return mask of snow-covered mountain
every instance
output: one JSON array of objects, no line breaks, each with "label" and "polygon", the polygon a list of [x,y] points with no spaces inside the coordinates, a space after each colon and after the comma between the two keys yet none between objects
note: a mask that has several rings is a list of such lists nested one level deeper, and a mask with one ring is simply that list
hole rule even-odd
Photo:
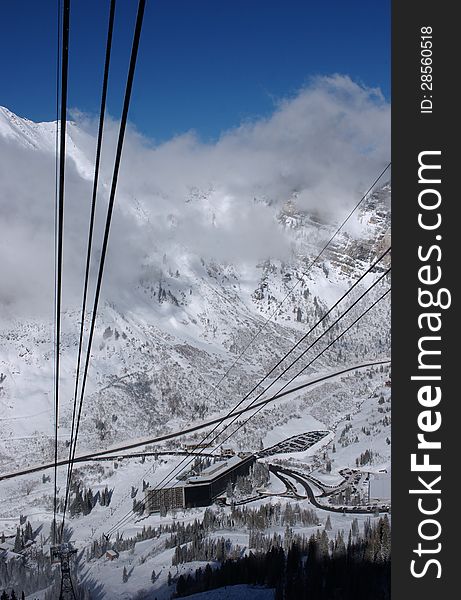
[{"label": "snow-covered mountain", "polygon": [[[127,173],[117,197],[118,221],[111,236],[109,252],[114,258],[106,276],[104,301],[99,311],[80,435],[80,449],[100,447],[114,442],[175,429],[230,407],[250,389],[377,257],[390,240],[390,184],[384,185],[362,204],[357,214],[312,267],[312,262],[345,214],[343,209],[335,217],[304,208],[295,191],[288,197],[271,198],[255,193],[248,203],[271,221],[270,226],[284,242],[284,251],[269,237],[258,243],[258,257],[232,259],[222,253],[215,223],[224,205],[230,213],[228,192],[214,182],[201,190],[193,186],[181,197],[174,196],[175,208],[168,209],[169,196],[138,181],[132,189]],[[0,107],[0,202],[6,266],[0,273],[4,293],[0,293],[0,467],[37,461],[51,456],[53,421],[52,252],[55,123],[34,123]],[[67,134],[68,162],[68,208],[65,271],[69,276],[63,320],[60,436],[62,449],[68,436],[75,370],[85,237],[84,228],[89,203],[79,198],[83,189],[88,197],[93,171],[94,137],[78,123],[69,122]],[[307,371],[305,376],[370,359],[389,356],[389,300],[377,306],[364,320]],[[354,397],[328,406],[329,395],[319,398],[316,415],[329,413],[328,426],[339,420],[353,404]],[[191,242],[194,234],[181,219],[190,214],[200,215],[210,236],[199,245]],[[15,251],[26,266],[44,246],[42,278],[39,267],[18,274],[11,266]],[[34,293],[49,297],[47,308],[34,311]],[[107,194],[110,168],[102,172],[102,200]],[[31,224],[24,235],[10,233],[30,218]],[[238,228],[234,231],[236,247],[245,243]],[[373,299],[385,289],[384,284],[374,289]],[[250,222],[248,228],[257,231],[258,222]],[[32,310],[23,307],[26,297]],[[359,313],[354,309],[347,322]],[[93,257],[98,257],[99,242]]]}]

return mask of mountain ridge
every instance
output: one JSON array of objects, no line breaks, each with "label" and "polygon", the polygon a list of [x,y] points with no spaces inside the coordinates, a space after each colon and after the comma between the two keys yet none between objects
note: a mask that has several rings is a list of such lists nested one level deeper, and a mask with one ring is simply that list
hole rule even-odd
[{"label": "mountain ridge", "polygon": [[[249,390],[371,263],[390,241],[390,184],[383,185],[362,204],[352,232],[341,232],[320,259],[311,266],[323,243],[334,233],[337,224],[320,223],[318,217],[297,206],[295,193],[284,205],[271,207],[273,218],[291,246],[289,258],[268,255],[261,261],[240,261],[236,263],[201,256],[171,234],[171,252],[162,251],[148,225],[156,220],[156,207],[149,204],[149,193],[142,198],[130,196],[124,187],[120,193],[121,210],[130,213],[147,243],[139,273],[118,297],[107,296],[99,313],[81,429],[82,449],[104,445],[148,431],[157,431],[212,414],[229,407]],[[23,464],[31,450],[45,457],[51,453],[53,352],[51,320],[44,318],[21,319],[0,324],[2,347],[0,354],[0,403],[5,416],[1,422],[4,434],[0,443],[0,465],[13,460]],[[389,347],[389,307],[387,303],[364,321],[364,326],[315,367],[322,369],[354,359],[361,353],[378,358],[387,354]],[[54,151],[54,123],[34,124],[0,108],[0,134],[9,145],[21,146],[26,155],[37,150],[50,157]],[[79,311],[76,307],[63,312],[61,437],[60,451],[64,450],[71,416]],[[76,123],[68,123],[69,155],[75,164],[77,176],[88,183],[93,171],[85,149],[86,139]],[[194,191],[194,200],[212,220],[214,188]],[[238,358],[254,337],[258,336],[240,362]],[[231,372],[216,391],[217,384],[230,368]],[[33,413],[41,415],[32,422],[26,416]],[[174,216],[169,220],[171,232],[175,231]],[[280,314],[273,314],[282,301]]]}]

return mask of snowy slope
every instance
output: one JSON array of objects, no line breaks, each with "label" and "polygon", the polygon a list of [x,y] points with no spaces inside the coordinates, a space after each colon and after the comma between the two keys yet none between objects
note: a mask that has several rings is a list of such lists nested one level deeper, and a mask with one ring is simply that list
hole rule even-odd
[{"label": "snowy slope", "polygon": [[[231,405],[252,386],[373,260],[389,240],[389,185],[367,200],[354,223],[354,233],[341,233],[311,269],[310,265],[322,243],[332,235],[335,226],[296,208],[296,195],[282,203],[282,209],[274,207],[274,217],[293,247],[290,260],[268,257],[262,262],[233,264],[200,257],[172,235],[168,252],[161,252],[152,238],[152,248],[147,248],[141,271],[134,284],[117,296],[111,288],[99,313],[80,437],[81,448],[92,448],[148,433],[155,434],[205,416]],[[0,320],[1,347],[0,352],[0,392],[1,418],[0,465],[27,462],[30,456],[48,458],[51,452],[53,355],[52,350],[52,322],[47,317]],[[336,347],[305,373],[387,355],[389,350],[389,303],[378,307]],[[53,123],[34,123],[0,108],[0,139],[3,151],[18,146],[32,162],[36,152],[53,160],[55,128]],[[78,307],[67,309],[63,316],[61,439],[63,448],[70,421],[79,315]],[[71,121],[68,128],[68,152],[80,179],[89,180],[92,171],[87,134]],[[134,218],[144,236],[155,213],[145,197],[120,197],[122,208]],[[207,208],[216,192],[205,190],[194,194],[193,202]],[[256,341],[239,361],[239,355],[259,332]],[[6,182],[1,181],[0,194],[7,194]],[[222,376],[231,368],[229,375],[221,382]],[[19,188],[17,202],[23,201]],[[11,316],[11,304],[6,307]]]},{"label": "snowy slope", "polygon": [[[121,181],[109,250],[109,263],[98,317],[79,439],[79,450],[105,447],[135,438],[166,433],[225,412],[251,389],[350,286],[390,243],[390,184],[386,184],[365,201],[346,227],[313,265],[318,252],[334,232],[344,213],[335,218],[301,208],[296,192],[275,202],[255,193],[253,203],[264,208],[285,247],[265,243],[257,258],[221,254],[213,223],[221,211],[230,209],[229,191],[217,186],[189,189],[175,201],[180,210],[169,207],[170,199],[148,184],[134,186],[127,177]],[[1,236],[0,293],[0,471],[11,471],[20,465],[35,464],[52,457],[53,415],[52,228],[54,170],[55,123],[34,123],[0,107],[0,156],[10,157],[10,163],[0,162],[0,209],[7,209]],[[390,453],[390,370],[387,366],[360,370],[327,381],[271,404],[237,432],[230,442],[235,449],[256,451],[313,429],[331,432],[308,450],[270,457],[313,473],[326,483],[342,481],[340,470],[355,467],[363,452],[372,451],[372,461],[360,467],[364,473],[388,468]],[[59,452],[64,455],[69,434],[80,314],[79,309],[88,207],[80,204],[91,188],[94,138],[77,123],[68,122],[68,188],[65,259],[66,279],[63,318]],[[132,508],[131,491],[146,479],[154,486],[179,462],[180,456],[163,457],[78,465],[78,477],[95,492],[113,488],[111,507],[97,505],[89,515],[71,518],[74,544],[83,552]],[[82,569],[104,586],[103,598],[156,598],[171,598],[166,575],[190,572],[204,563],[188,563],[177,570],[171,564],[173,550],[165,548],[163,538],[139,542],[133,551],[122,552],[119,561],[92,560]],[[388,358],[390,305],[387,298],[303,374],[296,384],[354,364]],[[0,482],[0,534],[14,535],[22,513],[47,537],[52,513],[52,482],[38,474]],[[155,514],[137,524],[132,518],[120,529],[125,538],[141,531],[143,526],[204,518],[202,509],[161,517]],[[195,596],[199,600],[254,597],[269,600],[274,592],[238,586]],[[184,220],[207,222],[209,238],[197,245],[192,235],[185,235]],[[354,308],[345,321],[298,362],[299,369],[360,313]],[[287,502],[281,482],[272,476],[268,488],[275,497],[253,502],[252,507],[265,502]],[[243,547],[248,543],[248,530],[215,531]],[[100,234],[108,183],[107,171],[102,170],[102,199],[96,233]],[[349,527],[352,517],[332,514],[333,533]],[[35,178],[37,193],[16,175],[15,165]],[[298,369],[289,371],[270,390],[276,392]],[[388,282],[378,285],[365,306],[388,288]],[[121,584],[124,565],[134,575]],[[16,223],[30,219],[31,226],[23,232]],[[58,482],[63,495],[65,471],[61,469]],[[264,388],[282,372],[278,367],[265,383]],[[234,246],[245,245],[237,228]],[[363,282],[367,286],[382,272],[382,268]],[[150,581],[153,568],[160,577],[153,587]],[[322,525],[330,513],[320,510],[319,517]],[[167,449],[176,450],[181,440],[174,440]],[[38,206],[48,212],[37,221]],[[291,357],[295,359],[307,346],[306,342]],[[338,314],[337,310],[322,327],[330,325]],[[366,288],[359,286],[353,300]],[[14,255],[22,247],[25,256]]]}]

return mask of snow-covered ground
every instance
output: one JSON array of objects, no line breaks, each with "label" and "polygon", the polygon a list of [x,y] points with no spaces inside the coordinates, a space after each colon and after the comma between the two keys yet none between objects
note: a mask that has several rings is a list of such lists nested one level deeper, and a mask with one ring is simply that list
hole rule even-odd
[{"label": "snow-covered ground", "polygon": [[[165,203],[156,189],[137,190],[136,195],[122,185],[118,202],[132,232],[144,241],[142,256],[134,256],[141,266],[129,283],[110,280],[99,310],[77,452],[118,446],[122,442],[158,436],[224,414],[254,386],[373,262],[389,241],[391,187],[387,184],[362,205],[354,234],[342,232],[312,268],[308,267],[323,242],[330,238],[337,223],[327,224],[297,207],[295,195],[272,204],[259,197],[291,249],[288,255],[259,260],[217,260],[176,238],[177,216],[169,214],[164,223],[168,241],[163,247],[152,232],[152,223],[159,218],[156,202]],[[267,463],[275,461],[309,473],[329,487],[343,482],[340,470],[357,469],[365,475],[390,467],[390,368],[375,366],[322,382],[270,404],[246,424],[242,415],[233,427],[242,426],[229,441],[235,450],[255,452],[309,431],[329,431],[318,443],[300,452],[283,452],[261,459]],[[111,562],[106,557],[85,561],[86,550],[107,531],[116,531],[118,522],[133,508],[132,488],[138,489],[135,500],[142,498],[142,480],[157,485],[183,458],[173,455],[78,464],[75,468],[79,480],[94,493],[113,490],[110,506],[96,505],[90,514],[70,517],[71,538],[83,557],[79,578],[90,577],[102,585],[104,599],[131,599],[145,590],[148,598],[169,599],[176,585],[168,586],[168,571],[174,579],[206,563],[188,563],[177,568],[172,566],[173,549],[165,549],[165,536],[140,542]],[[53,459],[53,328],[50,308],[17,316],[9,295],[1,296],[0,330],[0,472],[7,472]],[[389,324],[390,306],[388,300],[378,306],[294,381],[296,385],[350,365],[388,358],[390,343]],[[14,537],[22,515],[37,530],[36,545],[46,545],[52,516],[53,474],[51,470],[0,482],[0,533]],[[53,172],[54,125],[24,120],[0,108],[0,145],[35,172]],[[79,309],[66,300],[63,313],[59,455],[66,456],[71,420],[79,319]],[[92,173],[88,134],[73,123],[68,129],[70,201],[89,192]],[[132,515],[117,529],[126,540],[146,527],[202,520],[205,508],[135,519]],[[220,189],[196,190],[183,199],[183,211],[196,211],[205,220],[214,218],[213,205],[228,202]],[[234,598],[273,599],[273,591],[238,586],[191,597],[206,600]],[[341,529],[347,534],[355,515],[340,515],[318,509],[319,524],[294,530],[310,535],[331,519],[330,537]],[[266,503],[294,503],[279,480],[271,474],[266,496],[244,506],[252,509]],[[18,207],[30,205],[29,193],[6,173],[0,182],[2,198],[16,189]],[[212,536],[229,538],[233,545],[248,549],[249,531],[240,529],[214,530]],[[257,392],[275,383],[263,397],[278,391],[298,369],[292,370],[275,382],[282,369],[278,366]],[[300,369],[343,328],[342,324],[299,360]],[[26,272],[20,281],[37,290],[41,282],[34,272]],[[177,451],[184,439],[177,438],[155,449]],[[59,497],[64,497],[66,468],[58,469]],[[368,276],[352,296],[357,297],[380,272]],[[310,342],[339,315],[338,309],[310,338]],[[386,289],[386,283],[377,285],[365,307]],[[359,314],[361,305],[348,314],[344,327]],[[186,440],[199,442],[204,433],[200,431]],[[294,360],[308,345],[307,341],[291,356]],[[41,192],[52,194],[52,179]],[[302,508],[312,507],[308,500],[298,500]],[[266,532],[284,534],[283,526]],[[361,527],[368,516],[356,515]],[[122,582],[124,566],[129,577]],[[298,494],[305,493],[296,482]],[[322,490],[312,485],[315,495]],[[152,584],[152,570],[158,576]]]}]

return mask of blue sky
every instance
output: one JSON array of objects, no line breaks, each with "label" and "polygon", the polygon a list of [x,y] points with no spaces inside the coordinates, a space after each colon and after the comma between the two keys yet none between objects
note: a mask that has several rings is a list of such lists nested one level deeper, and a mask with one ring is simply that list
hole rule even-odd
[{"label": "blue sky", "polygon": [[[148,0],[129,118],[141,132],[159,142],[192,129],[204,140],[216,139],[220,133],[245,121],[271,114],[278,100],[293,95],[314,76],[340,73],[366,85],[381,88],[387,99],[390,94],[390,2],[383,0],[276,0]],[[2,82],[0,86],[0,103],[20,115],[36,120],[53,120],[55,115],[56,37],[56,0],[2,2],[2,23],[0,39],[2,62]],[[99,107],[109,0],[72,0],[71,19],[69,106],[94,114]],[[108,106],[111,116],[119,117],[137,4],[136,0],[118,0]]]}]

